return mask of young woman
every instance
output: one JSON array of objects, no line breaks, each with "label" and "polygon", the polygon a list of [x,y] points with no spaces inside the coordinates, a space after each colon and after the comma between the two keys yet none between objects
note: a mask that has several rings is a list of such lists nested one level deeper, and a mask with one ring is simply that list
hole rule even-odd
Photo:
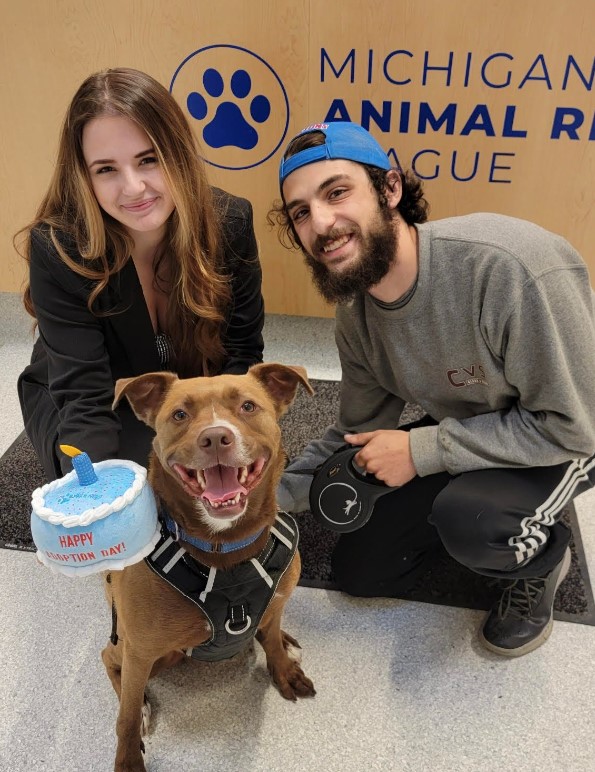
[{"label": "young woman", "polygon": [[171,94],[148,74],[121,67],[92,75],[81,85],[68,108],[61,135],[58,157],[51,183],[32,224],[21,231],[21,251],[29,264],[29,280],[24,297],[25,307],[36,320],[39,331],[31,362],[19,378],[18,387],[25,428],[49,480],[70,471],[70,461],[58,450],[59,443],[71,444],[87,452],[93,461],[121,456],[146,465],[153,433],[135,417],[126,403],[111,411],[115,379],[163,369],[177,372],[181,377],[243,372],[262,359],[264,307],[261,292],[261,274],[249,202],[209,186],[194,136],[183,113]]}]

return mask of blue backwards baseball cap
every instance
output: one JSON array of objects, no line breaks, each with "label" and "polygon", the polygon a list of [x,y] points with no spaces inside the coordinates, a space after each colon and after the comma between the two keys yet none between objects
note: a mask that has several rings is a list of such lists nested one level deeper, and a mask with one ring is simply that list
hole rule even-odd
[{"label": "blue backwards baseball cap", "polygon": [[307,148],[286,159],[281,159],[279,173],[279,182],[281,187],[289,174],[305,165],[322,160],[344,159],[381,168],[387,170],[391,169],[391,164],[386,154],[380,145],[367,130],[354,122],[336,122],[313,124],[302,130],[297,136],[317,131],[325,134],[325,143],[321,145]]}]

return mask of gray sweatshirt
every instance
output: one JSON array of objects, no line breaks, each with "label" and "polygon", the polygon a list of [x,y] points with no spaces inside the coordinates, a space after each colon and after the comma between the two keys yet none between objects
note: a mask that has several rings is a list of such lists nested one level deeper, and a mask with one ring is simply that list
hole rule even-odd
[{"label": "gray sweatshirt", "polygon": [[288,466],[279,489],[279,506],[292,512],[308,509],[309,476],[290,474],[293,470],[314,468],[342,444],[344,433],[396,428],[405,402],[417,403],[439,424],[410,431],[410,449],[419,476],[446,471],[452,475],[481,468],[549,466],[595,453],[595,324],[594,299],[585,263],[566,240],[531,223],[499,215],[482,213],[419,224],[419,270],[416,291],[405,305],[380,305],[365,291],[350,304],[337,306],[336,337],[342,368],[340,408],[337,422]]}]

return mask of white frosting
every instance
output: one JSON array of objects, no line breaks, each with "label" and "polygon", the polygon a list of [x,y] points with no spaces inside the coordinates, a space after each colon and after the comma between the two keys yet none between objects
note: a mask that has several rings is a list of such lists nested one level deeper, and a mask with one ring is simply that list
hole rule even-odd
[{"label": "white frosting", "polygon": [[115,467],[125,467],[135,472],[134,480],[126,492],[115,499],[110,503],[104,503],[96,507],[88,509],[77,515],[65,515],[45,506],[45,496],[72,479],[76,479],[76,472],[73,470],[63,477],[38,488],[33,492],[31,501],[34,514],[53,525],[59,525],[66,527],[86,526],[93,522],[104,518],[129,506],[141,492],[146,482],[147,470],[133,461],[112,459],[99,462],[93,465],[95,469]]}]

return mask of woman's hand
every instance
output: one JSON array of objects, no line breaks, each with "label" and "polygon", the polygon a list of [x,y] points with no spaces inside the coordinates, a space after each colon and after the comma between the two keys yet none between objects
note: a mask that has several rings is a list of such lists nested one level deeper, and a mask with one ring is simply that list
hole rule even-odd
[{"label": "woman's hand", "polygon": [[375,430],[377,431],[354,434],[345,434],[345,441],[353,445],[361,445],[365,446],[354,456],[355,463],[369,473],[373,474],[388,486],[402,486],[415,477],[417,473],[411,455],[409,441],[409,433],[401,430]]}]

